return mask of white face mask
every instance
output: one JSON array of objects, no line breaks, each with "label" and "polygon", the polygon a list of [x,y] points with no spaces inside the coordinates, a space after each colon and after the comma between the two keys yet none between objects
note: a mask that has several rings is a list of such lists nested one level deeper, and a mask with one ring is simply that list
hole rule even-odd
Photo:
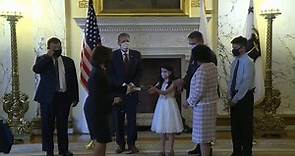
[{"label": "white face mask", "polygon": [[124,42],[120,44],[122,45],[120,47],[122,51],[127,51],[129,48],[130,43],[128,42]]},{"label": "white face mask", "polygon": [[192,49],[196,47],[197,45],[198,44],[193,44],[191,45],[190,46],[191,50]]},{"label": "white face mask", "polygon": [[164,79],[168,79],[171,73],[171,71],[170,73],[167,69],[161,68],[161,77]]}]

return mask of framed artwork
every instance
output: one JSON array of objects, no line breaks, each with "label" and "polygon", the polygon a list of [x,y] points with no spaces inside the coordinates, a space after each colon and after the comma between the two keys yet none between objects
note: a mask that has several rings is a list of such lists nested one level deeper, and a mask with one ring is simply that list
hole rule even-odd
[{"label": "framed artwork", "polygon": [[182,16],[186,15],[186,5],[189,3],[185,2],[190,0],[96,0],[95,3],[97,14],[97,15],[126,16],[151,16],[155,15],[156,16],[160,15],[167,16]]}]

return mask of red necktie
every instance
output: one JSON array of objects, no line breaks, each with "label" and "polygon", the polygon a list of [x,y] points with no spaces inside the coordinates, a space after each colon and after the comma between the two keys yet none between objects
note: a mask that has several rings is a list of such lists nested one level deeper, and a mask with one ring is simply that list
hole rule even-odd
[{"label": "red necktie", "polygon": [[124,63],[125,73],[129,72],[128,71],[128,64],[129,60],[128,57],[127,52],[124,52],[123,56],[124,54],[124,58],[123,61],[124,59]]}]

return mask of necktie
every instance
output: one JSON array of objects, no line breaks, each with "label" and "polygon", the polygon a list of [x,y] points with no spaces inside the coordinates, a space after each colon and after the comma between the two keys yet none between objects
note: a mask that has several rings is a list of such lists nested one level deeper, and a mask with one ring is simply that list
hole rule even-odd
[{"label": "necktie", "polygon": [[239,60],[238,60],[235,67],[232,79],[231,88],[230,89],[231,93],[231,97],[233,97],[235,95],[236,91],[235,89],[236,85],[237,72],[239,67]]},{"label": "necktie", "polygon": [[127,52],[124,52],[123,56],[124,54],[124,58],[123,61],[124,59],[124,63],[125,73],[129,72],[128,71],[128,64],[129,60],[128,57]]},{"label": "necktie", "polygon": [[57,81],[56,86],[56,91],[59,91],[60,90],[60,86],[59,75],[59,71],[58,62],[57,58],[53,59],[55,60],[55,65],[54,63],[55,68],[56,78]]}]

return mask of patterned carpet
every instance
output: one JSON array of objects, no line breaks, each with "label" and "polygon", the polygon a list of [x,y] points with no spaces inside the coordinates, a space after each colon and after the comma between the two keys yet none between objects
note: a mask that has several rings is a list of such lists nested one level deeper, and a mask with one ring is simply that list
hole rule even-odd
[{"label": "patterned carpet", "polygon": [[[295,156],[295,140],[289,139],[258,139],[254,146],[254,150],[255,156]],[[137,145],[140,151],[138,154],[134,154],[133,156],[153,156],[158,155],[159,149],[160,149],[158,137],[154,135],[148,134],[140,134],[138,139]],[[40,151],[42,146],[38,143],[34,144],[24,144],[14,145],[12,151],[9,155],[14,156],[41,156],[46,154]],[[180,135],[176,137],[175,146],[175,156],[182,156],[186,155],[187,150],[191,149],[193,146],[190,139],[190,135],[183,134],[185,135]],[[231,141],[228,139],[218,139],[213,147],[213,156],[229,156],[231,153]],[[92,151],[85,150],[84,146],[87,142],[86,139],[79,139],[74,141],[72,140],[70,144],[70,150],[77,156],[90,156]],[[107,155],[111,156],[115,156],[126,155],[126,153],[120,154],[115,154],[113,150],[117,147],[113,141],[112,143],[108,144]],[[89,138],[87,136],[83,138]],[[0,154],[1,155],[5,154]]]}]

